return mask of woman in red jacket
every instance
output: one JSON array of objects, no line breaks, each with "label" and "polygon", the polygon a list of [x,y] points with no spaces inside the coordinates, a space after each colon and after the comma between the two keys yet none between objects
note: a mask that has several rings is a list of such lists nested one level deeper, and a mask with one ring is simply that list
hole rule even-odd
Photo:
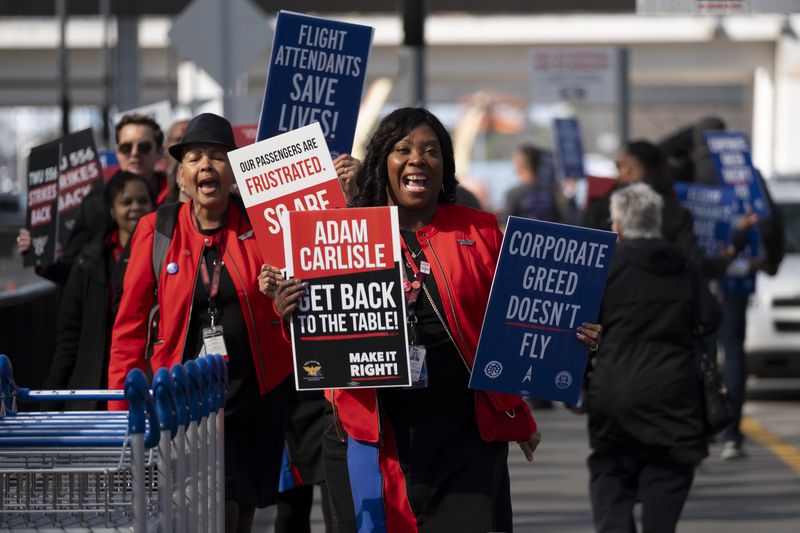
[{"label": "woman in red jacket", "polygon": [[[238,198],[229,193],[235,179],[226,153],[236,146],[229,121],[212,114],[200,114],[189,123],[182,142],[169,148],[172,155],[179,161],[178,182],[191,199],[178,208],[173,207],[174,230],[157,279],[153,270],[153,243],[157,213],[143,217],[133,238],[131,256],[125,277],[123,294],[112,337],[109,388],[121,388],[129,369],[145,367],[149,312],[157,299],[160,315],[150,366],[154,371],[205,353],[225,353],[228,357],[229,380],[226,397],[225,424],[225,451],[226,531],[250,531],[255,507],[264,507],[275,503],[285,427],[285,384],[292,367],[289,347],[282,337],[280,321],[269,299],[259,292],[257,279],[263,259],[257,247],[249,220]],[[162,217],[168,206],[159,209]]]},{"label": "woman in red jacket", "polygon": [[[325,469],[337,531],[444,532],[512,531],[512,520],[507,460],[508,442],[484,442],[480,433],[490,422],[485,414],[476,414],[476,393],[467,386],[502,238],[494,215],[454,204],[457,183],[451,138],[437,118],[424,109],[402,108],[384,118],[370,142],[357,182],[358,190],[353,206],[397,206],[405,254],[407,279],[422,280],[415,305],[409,306],[409,337],[426,350],[427,380],[411,389],[361,389],[331,391],[332,422],[323,442]],[[521,397],[493,393],[491,400],[505,412],[515,413],[515,420],[532,434],[520,444],[529,462],[540,436]],[[305,287],[272,272],[266,291],[275,290],[275,307],[285,319],[296,309]],[[598,345],[600,326],[578,327],[577,337],[591,347]],[[424,280],[419,273],[430,270]],[[409,295],[416,289],[408,283]]]}]

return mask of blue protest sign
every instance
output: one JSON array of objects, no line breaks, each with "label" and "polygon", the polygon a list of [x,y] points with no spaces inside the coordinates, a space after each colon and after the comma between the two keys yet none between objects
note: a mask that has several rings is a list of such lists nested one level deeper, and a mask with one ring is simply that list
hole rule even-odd
[{"label": "blue protest sign", "polygon": [[558,178],[562,180],[568,178],[576,179],[585,177],[585,173],[583,165],[583,151],[578,122],[574,117],[569,119],[555,119],[553,123],[555,143],[555,149],[556,171]]},{"label": "blue protest sign", "polygon": [[258,141],[305,126],[314,122],[320,123],[332,157],[351,152],[373,33],[373,27],[346,23],[284,11],[280,11],[278,15],[257,136]]},{"label": "blue protest sign", "polygon": [[769,208],[752,162],[748,140],[742,132],[711,131],[704,134],[721,185],[733,187],[737,197],[742,203],[743,209],[748,209],[762,217],[769,216]]},{"label": "blue protest sign", "polygon": [[482,328],[469,388],[524,395],[576,404],[580,395],[587,358],[588,348],[576,338],[576,328],[584,322],[596,322],[616,241],[615,233],[513,217],[509,218]]},{"label": "blue protest sign", "polygon": [[[708,257],[717,256],[722,248],[731,243],[732,233],[732,224],[743,210],[733,188],[724,186],[711,186],[695,184],[677,183],[675,189],[678,202],[692,213],[694,224],[694,231],[700,246]],[[755,274],[749,271],[739,276],[725,276],[720,283],[726,292],[741,293],[752,293],[755,289]],[[750,243],[742,252],[736,261],[747,261],[752,257],[758,257],[759,234],[754,229],[750,236]]]},{"label": "blue protest sign", "polygon": [[707,256],[713,257],[718,254],[719,250],[730,243],[731,235],[731,223],[737,215],[738,209],[738,202],[734,191],[732,187],[702,185],[685,183],[675,183],[676,198],[680,204],[691,212],[694,224],[694,232],[698,240],[698,243]]}]

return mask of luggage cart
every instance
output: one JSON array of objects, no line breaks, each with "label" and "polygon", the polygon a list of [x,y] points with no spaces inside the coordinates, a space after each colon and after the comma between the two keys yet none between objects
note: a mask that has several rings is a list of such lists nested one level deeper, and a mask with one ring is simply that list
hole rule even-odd
[{"label": "luggage cart", "polygon": [[[169,371],[162,369],[156,373],[151,396],[144,373],[136,369],[129,374],[123,391],[32,391],[16,387],[9,359],[0,354],[0,528],[125,531],[144,532],[223,531],[224,525],[224,474],[224,455],[218,455],[222,436],[221,418],[226,376],[225,364],[221,357],[212,356],[186,364],[197,379],[189,379],[183,365],[176,365]],[[17,401],[118,400],[129,400],[129,412],[79,412],[17,413]],[[201,484],[204,500],[191,499],[186,487]],[[196,431],[195,443],[180,442],[193,423]],[[215,438],[215,442],[200,442],[200,438]],[[197,460],[205,453],[206,463]],[[210,449],[215,454],[209,462]],[[205,516],[215,520],[200,521]]]}]

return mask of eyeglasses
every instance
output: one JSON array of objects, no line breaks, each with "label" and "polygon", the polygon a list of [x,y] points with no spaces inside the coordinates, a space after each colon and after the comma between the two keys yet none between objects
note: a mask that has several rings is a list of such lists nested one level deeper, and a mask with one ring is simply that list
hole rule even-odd
[{"label": "eyeglasses", "polygon": [[[142,141],[135,143],[138,153],[143,155],[147,155],[153,150],[154,146],[152,142],[148,141]],[[129,155],[133,152],[134,143],[129,142],[126,142],[118,144],[118,148],[119,152],[125,155]]]}]

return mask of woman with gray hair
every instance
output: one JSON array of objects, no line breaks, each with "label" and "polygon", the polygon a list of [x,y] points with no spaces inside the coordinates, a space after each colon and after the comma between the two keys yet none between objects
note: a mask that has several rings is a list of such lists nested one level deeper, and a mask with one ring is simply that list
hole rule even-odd
[{"label": "woman with gray hair", "polygon": [[600,532],[635,532],[633,508],[637,500],[642,502],[642,530],[650,532],[673,532],[693,481],[695,465],[708,454],[704,425],[702,392],[694,352],[695,335],[706,335],[716,328],[720,319],[719,309],[700,274],[690,267],[678,248],[661,237],[662,197],[646,184],[638,183],[614,192],[610,205],[612,227],[620,239],[610,268],[599,320],[604,326],[604,340],[591,362],[584,404],[589,416],[588,430],[592,451],[588,459],[590,489],[595,527]]}]

